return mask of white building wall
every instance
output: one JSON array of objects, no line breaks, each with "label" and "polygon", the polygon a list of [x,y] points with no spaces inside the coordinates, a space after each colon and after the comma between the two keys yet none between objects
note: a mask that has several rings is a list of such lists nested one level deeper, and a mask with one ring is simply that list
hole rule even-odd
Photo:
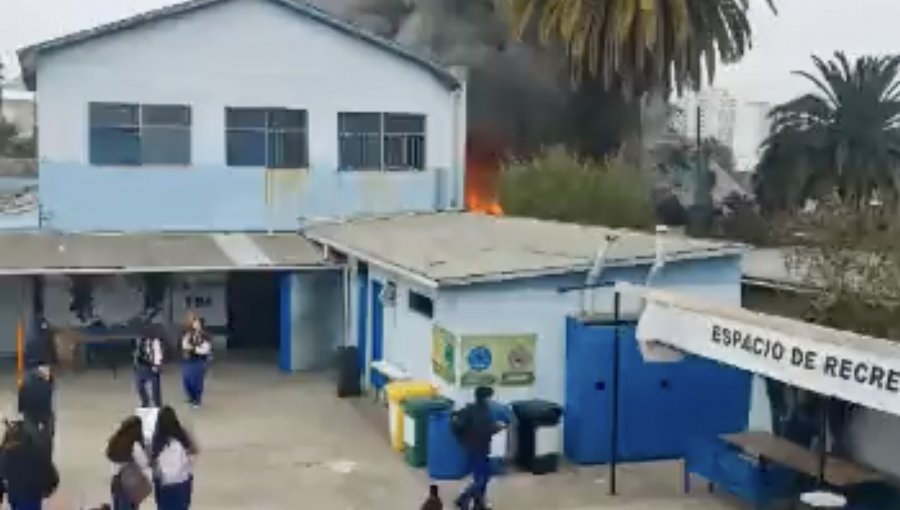
[{"label": "white building wall", "polygon": [[855,459],[874,468],[888,473],[896,478],[900,478],[900,417],[870,409],[857,408],[849,427],[849,445]]},{"label": "white building wall", "polygon": [[[227,326],[227,314],[226,275],[221,273],[204,274],[188,274],[174,276],[162,305],[162,312],[154,321],[165,324],[182,325],[190,309],[205,319],[208,327]],[[140,315],[144,309],[144,300],[139,281],[120,275],[94,276],[93,301],[95,318],[106,325],[122,324]],[[71,280],[65,276],[49,276],[45,278],[44,295],[44,315],[54,327],[82,327],[86,325],[70,310],[71,300]],[[217,343],[221,345],[225,338],[216,338]]]},{"label": "white building wall", "polygon": [[[413,290],[432,298],[437,306],[433,290],[422,287],[382,270],[370,266],[369,273],[370,280],[379,281],[383,283],[393,281],[396,285],[396,299],[392,305],[385,304],[383,321],[384,359],[405,371],[414,379],[438,381],[432,376],[431,361],[432,320],[410,309],[408,303],[409,290]],[[371,331],[372,313],[368,317],[369,331]],[[371,353],[371,341],[366,344]],[[371,283],[368,290],[371,296]]]},{"label": "white building wall", "polygon": [[37,91],[40,158],[59,163],[88,162],[88,102],[97,101],[187,104],[193,108],[192,157],[194,166],[225,165],[225,107],[288,107],[308,110],[310,164],[336,168],[338,154],[337,115],[339,111],[383,111],[427,114],[427,166],[450,168],[454,162],[453,95],[435,77],[411,63],[267,0],[235,0],[192,13],[108,36],[42,56],[39,62]]}]

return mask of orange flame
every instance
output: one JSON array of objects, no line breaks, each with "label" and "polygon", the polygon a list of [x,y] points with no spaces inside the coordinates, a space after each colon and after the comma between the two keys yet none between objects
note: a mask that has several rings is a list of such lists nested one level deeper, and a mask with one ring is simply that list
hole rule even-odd
[{"label": "orange flame", "polygon": [[467,141],[466,162],[465,197],[467,210],[484,214],[498,216],[503,214],[503,210],[500,204],[498,188],[504,144],[495,137],[483,134],[470,133]]}]

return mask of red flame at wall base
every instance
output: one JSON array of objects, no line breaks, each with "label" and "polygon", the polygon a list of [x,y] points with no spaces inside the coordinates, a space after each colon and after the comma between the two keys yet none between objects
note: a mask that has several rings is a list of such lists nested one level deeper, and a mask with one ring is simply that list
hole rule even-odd
[{"label": "red flame at wall base", "polygon": [[502,162],[506,146],[498,137],[489,135],[485,133],[470,132],[467,139],[465,193],[465,204],[468,211],[497,216],[503,215],[503,210],[500,204],[499,195],[499,181]]}]

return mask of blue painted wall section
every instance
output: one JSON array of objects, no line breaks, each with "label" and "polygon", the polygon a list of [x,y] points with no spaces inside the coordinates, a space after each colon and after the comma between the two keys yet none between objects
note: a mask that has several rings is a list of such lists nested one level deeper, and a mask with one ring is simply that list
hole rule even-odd
[{"label": "blue painted wall section", "polygon": [[293,371],[292,356],[293,347],[292,300],[293,274],[289,272],[283,272],[279,276],[279,369],[284,372],[288,373]]},{"label": "blue painted wall section", "polygon": [[[380,297],[383,287],[383,282],[373,280],[371,283],[372,295],[372,317],[371,326],[372,330],[371,339],[372,343],[371,350],[371,362],[382,360],[384,355],[383,338],[383,329],[384,307]],[[387,382],[384,377],[376,371],[371,371],[370,382],[375,389],[381,389]]]},{"label": "blue painted wall section", "polygon": [[251,167],[233,168],[220,166],[170,167],[94,167],[85,165],[43,162],[40,175],[41,199],[48,227],[64,231],[108,230],[113,231],[168,230],[212,231],[259,230],[297,230],[301,218],[316,219],[357,215],[431,211],[436,209],[439,198],[437,178],[449,174],[431,170],[416,172],[342,172],[328,167],[314,167],[310,170],[269,170]]},{"label": "blue painted wall section", "polygon": [[357,294],[357,357],[358,377],[363,384],[368,362],[367,344],[368,332],[368,309],[369,305],[368,282],[368,268],[366,264],[360,262],[357,273],[357,283],[358,287]]}]

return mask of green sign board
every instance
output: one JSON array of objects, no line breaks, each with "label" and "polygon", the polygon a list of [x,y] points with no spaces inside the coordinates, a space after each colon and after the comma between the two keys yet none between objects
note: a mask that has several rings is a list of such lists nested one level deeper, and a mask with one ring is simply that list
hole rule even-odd
[{"label": "green sign board", "polygon": [[461,386],[531,386],[535,380],[536,334],[521,334],[519,335],[466,335],[461,338],[462,361],[463,369],[461,380]]},{"label": "green sign board", "polygon": [[432,334],[432,369],[434,374],[452,385],[456,385],[456,365],[455,361],[456,353],[456,340],[453,334],[449,331],[434,324]]}]

